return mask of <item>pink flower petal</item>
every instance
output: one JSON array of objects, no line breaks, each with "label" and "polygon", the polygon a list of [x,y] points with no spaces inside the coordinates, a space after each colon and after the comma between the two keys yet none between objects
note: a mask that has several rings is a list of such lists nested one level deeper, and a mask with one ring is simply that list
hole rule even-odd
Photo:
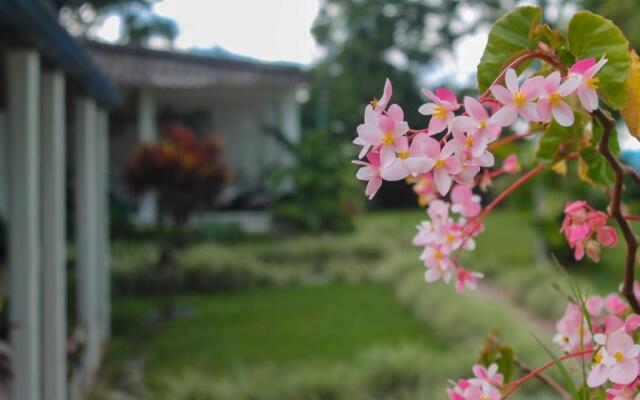
[{"label": "pink flower petal", "polygon": [[431,115],[435,113],[438,106],[437,104],[431,103],[428,103],[421,105],[418,110],[419,113],[423,115]]},{"label": "pink flower petal", "polygon": [[387,114],[395,123],[399,123],[403,121],[404,119],[404,114],[402,109],[399,105],[395,104],[393,104],[387,109]]},{"label": "pink flower petal", "polygon": [[397,158],[387,166],[383,168],[380,175],[384,180],[391,181],[396,181],[404,179],[409,176],[410,172],[405,163],[403,159]]},{"label": "pink flower petal", "polygon": [[519,88],[517,80],[517,75],[515,70],[510,68],[506,73],[505,77],[505,81],[507,89],[512,93],[510,94],[516,94],[514,93],[518,92]]},{"label": "pink flower petal", "polygon": [[448,124],[446,119],[443,119],[432,116],[429,123],[428,127],[428,131],[430,135],[434,135],[441,132],[446,128]]},{"label": "pink flower petal", "polygon": [[639,369],[637,360],[632,359],[626,359],[618,363],[610,369],[609,374],[609,380],[614,383],[625,385],[629,384],[634,381],[638,374]]},{"label": "pink flower petal", "polygon": [[514,123],[517,118],[518,113],[516,107],[512,105],[505,105],[493,114],[490,118],[490,123],[494,123],[503,127],[506,127]]},{"label": "pink flower petal", "polygon": [[552,115],[551,109],[552,107],[550,101],[547,99],[542,99],[537,103],[537,107],[538,115],[541,121],[547,123],[551,121]]},{"label": "pink flower petal", "polygon": [[465,111],[474,119],[479,122],[480,121],[485,120],[489,118],[487,111],[484,108],[479,101],[472,97],[465,96],[464,101]]},{"label": "pink flower petal", "polygon": [[497,100],[504,105],[510,105],[514,104],[513,94],[501,85],[497,84],[491,87],[491,92],[495,98]]},{"label": "pink flower petal", "polygon": [[584,74],[589,68],[596,64],[596,62],[595,58],[588,58],[586,59],[580,60],[575,63],[570,69],[569,72],[572,73]]},{"label": "pink flower petal", "polygon": [[443,168],[434,169],[433,176],[434,174],[434,182],[438,190],[442,196],[446,195],[450,188],[452,183],[452,179],[448,172]]},{"label": "pink flower petal", "polygon": [[590,388],[594,388],[598,387],[602,385],[607,381],[608,375],[608,368],[602,364],[598,364],[591,370],[588,376],[587,380],[587,384]]},{"label": "pink flower petal", "polygon": [[551,109],[554,119],[562,126],[567,127],[573,125],[574,121],[574,116],[573,111],[569,105],[562,100],[560,103],[552,107]]}]

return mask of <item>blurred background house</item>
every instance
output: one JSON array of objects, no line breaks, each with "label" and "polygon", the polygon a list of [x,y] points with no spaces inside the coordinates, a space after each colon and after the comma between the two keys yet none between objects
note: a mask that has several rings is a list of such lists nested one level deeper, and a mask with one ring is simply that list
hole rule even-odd
[{"label": "blurred background house", "polygon": [[[118,87],[123,98],[121,105],[110,113],[110,173],[113,192],[126,199],[128,193],[121,176],[127,161],[137,144],[142,141],[156,142],[167,124],[181,122],[191,127],[200,136],[214,132],[222,137],[224,148],[223,157],[231,167],[234,177],[217,209],[265,210],[269,200],[266,183],[269,173],[276,167],[292,163],[292,158],[267,131],[275,129],[296,143],[301,137],[301,116],[296,94],[304,88],[306,78],[301,68],[291,64],[262,62],[222,51],[182,52],[150,49],[134,45],[115,45],[86,41],[85,46],[96,63]],[[157,210],[152,194],[138,203],[137,222],[144,224],[155,222]]]}]

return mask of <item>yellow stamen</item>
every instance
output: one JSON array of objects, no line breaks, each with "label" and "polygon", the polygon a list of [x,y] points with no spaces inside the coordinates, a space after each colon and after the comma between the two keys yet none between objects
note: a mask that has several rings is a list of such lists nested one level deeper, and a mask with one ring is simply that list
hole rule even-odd
[{"label": "yellow stamen", "polygon": [[562,341],[566,344],[568,344],[570,340],[568,336],[564,335],[562,338]]},{"label": "yellow stamen", "polygon": [[599,78],[595,77],[593,77],[586,80],[586,85],[589,89],[596,90],[598,89],[599,85]]},{"label": "yellow stamen", "polygon": [[554,93],[550,95],[549,100],[550,104],[553,105],[559,105],[561,101],[562,97],[558,92],[554,92]]},{"label": "yellow stamen", "polygon": [[467,148],[471,149],[473,147],[474,141],[473,136],[469,135],[466,138],[466,144]]},{"label": "yellow stamen", "polygon": [[402,151],[398,153],[398,157],[403,160],[408,158],[409,156],[409,152],[407,151]]},{"label": "yellow stamen", "polygon": [[525,94],[523,92],[519,91],[517,91],[514,95],[514,101],[517,106],[522,106],[526,104],[527,103],[527,99]]},{"label": "yellow stamen", "polygon": [[617,362],[622,362],[624,360],[624,356],[621,352],[617,352],[614,354],[614,358],[615,358]]},{"label": "yellow stamen", "polygon": [[377,108],[378,104],[378,100],[374,97],[370,102],[370,104],[374,109]]},{"label": "yellow stamen", "polygon": [[437,160],[434,167],[437,168],[443,168],[445,165],[445,161],[443,160]]},{"label": "yellow stamen", "polygon": [[442,259],[442,253],[439,251],[435,251],[433,255],[433,256],[435,260],[439,260]]},{"label": "yellow stamen", "polygon": [[446,237],[446,241],[450,243],[451,243],[455,240],[455,236],[451,234],[448,234]]},{"label": "yellow stamen", "polygon": [[596,364],[600,364],[603,358],[603,356],[599,353],[597,353],[594,357],[594,363]]},{"label": "yellow stamen", "polygon": [[479,128],[481,129],[485,129],[487,126],[487,121],[486,119],[481,121],[480,120]]},{"label": "yellow stamen", "polygon": [[382,139],[382,143],[385,145],[392,145],[394,141],[394,136],[392,132],[388,132],[386,133],[385,133]]},{"label": "yellow stamen", "polygon": [[489,397],[487,395],[483,395],[478,399],[481,400],[489,400]]},{"label": "yellow stamen", "polygon": [[443,107],[439,106],[435,108],[435,110],[434,117],[440,119],[446,119],[447,113],[447,109]]}]

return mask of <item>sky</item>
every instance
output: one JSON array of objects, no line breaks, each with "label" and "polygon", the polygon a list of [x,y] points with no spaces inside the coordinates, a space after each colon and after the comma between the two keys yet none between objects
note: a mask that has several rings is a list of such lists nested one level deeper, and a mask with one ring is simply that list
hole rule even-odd
[{"label": "sky", "polygon": [[[322,51],[315,43],[310,31],[319,7],[318,0],[160,0],[154,6],[155,13],[172,19],[177,23],[180,32],[175,44],[180,49],[221,47],[231,52],[267,61],[287,61],[307,65],[322,55]],[[423,83],[429,85],[435,85],[446,77],[453,77],[453,81],[460,85],[468,84],[474,77],[475,70],[485,46],[487,32],[478,32],[459,41],[456,45],[453,55],[446,55],[432,67]],[[102,39],[115,41],[118,37],[119,22],[116,17],[106,18],[97,33]],[[640,149],[640,142],[631,138],[622,127],[620,139],[625,148]]]}]

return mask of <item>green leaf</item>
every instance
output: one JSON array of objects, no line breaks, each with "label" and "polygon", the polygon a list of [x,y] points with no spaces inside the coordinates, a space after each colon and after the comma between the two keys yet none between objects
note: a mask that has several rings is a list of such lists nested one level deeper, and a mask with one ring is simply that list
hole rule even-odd
[{"label": "green leaf", "polygon": [[580,150],[580,156],[587,168],[586,174],[588,178],[596,184],[607,185],[614,183],[615,176],[614,172],[606,160],[595,147],[585,147]]},{"label": "green leaf", "polygon": [[515,369],[515,360],[514,353],[513,349],[509,346],[503,346],[505,345],[499,347],[500,356],[497,360],[498,370],[503,374],[504,378],[504,383],[508,383],[511,382]]},{"label": "green leaf", "polygon": [[568,33],[570,49],[578,59],[593,58],[599,59],[604,55],[608,60],[607,64],[598,72],[599,84],[599,91],[605,101],[614,108],[624,107],[628,101],[627,84],[630,72],[630,60],[628,40],[616,25],[606,18],[587,11],[582,11],[575,14],[569,24]]},{"label": "green leaf", "polygon": [[528,6],[522,6],[514,9],[496,21],[490,31],[487,44],[480,62],[477,69],[477,75],[479,90],[485,92],[498,76],[503,68],[520,55],[531,47],[531,34],[540,21],[541,11],[540,7]]},{"label": "green leaf", "polygon": [[553,360],[555,364],[558,368],[560,372],[561,376],[566,388],[568,389],[571,394],[573,399],[579,399],[580,397],[577,391],[569,373],[562,363],[553,353],[553,352],[546,347],[541,340],[534,335],[534,338]]},{"label": "green leaf", "polygon": [[537,157],[540,162],[549,165],[553,165],[561,158],[563,154],[567,153],[570,149],[568,146],[561,149],[561,145],[567,143],[571,140],[576,138],[576,131],[568,127],[563,127],[554,121],[549,124],[540,139]]}]

